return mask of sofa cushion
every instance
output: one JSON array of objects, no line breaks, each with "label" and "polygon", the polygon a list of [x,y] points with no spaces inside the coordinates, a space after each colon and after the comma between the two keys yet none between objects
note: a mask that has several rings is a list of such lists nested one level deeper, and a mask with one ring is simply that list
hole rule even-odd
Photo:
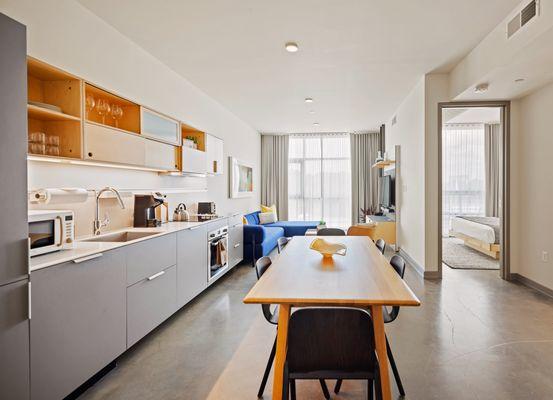
[{"label": "sofa cushion", "polygon": [[308,229],[314,229],[318,226],[318,221],[279,221],[274,223],[263,225],[265,228],[272,227],[279,227],[284,229],[284,236],[290,237],[295,236],[303,236]]},{"label": "sofa cushion", "polygon": [[249,225],[258,225],[260,221],[258,216],[259,212],[257,211],[252,213],[244,215]]}]

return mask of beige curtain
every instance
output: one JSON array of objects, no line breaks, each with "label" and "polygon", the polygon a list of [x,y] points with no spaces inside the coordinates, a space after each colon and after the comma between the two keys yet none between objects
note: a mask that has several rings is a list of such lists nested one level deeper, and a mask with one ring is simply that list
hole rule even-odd
[{"label": "beige curtain", "polygon": [[485,124],[485,206],[486,216],[499,217],[501,205],[501,145],[501,128],[500,124]]},{"label": "beige curtain", "polygon": [[378,132],[373,133],[355,134],[350,134],[351,155],[352,189],[352,224],[358,223],[361,212],[359,208],[374,208],[378,207],[378,184],[379,170],[371,167],[377,157],[381,144],[382,133]]},{"label": "beige curtain", "polygon": [[277,211],[279,220],[288,220],[288,159],[289,139],[289,135],[262,135],[261,140],[261,203],[270,207],[274,203],[277,207]]}]

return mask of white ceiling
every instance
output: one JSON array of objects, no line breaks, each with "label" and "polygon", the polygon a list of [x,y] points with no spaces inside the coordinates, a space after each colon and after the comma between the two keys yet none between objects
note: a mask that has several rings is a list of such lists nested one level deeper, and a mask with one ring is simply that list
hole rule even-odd
[{"label": "white ceiling", "polygon": [[[276,2],[261,0],[167,0],[160,2],[148,0],[77,0],[82,4],[259,131],[272,132],[353,131],[375,129],[392,115],[419,78],[425,73],[433,71],[447,71],[477,44],[513,10],[520,0],[395,0],[391,1],[373,0],[283,0]],[[287,53],[283,47],[286,41],[297,41],[301,50],[294,54]],[[304,97],[313,97],[316,101],[310,105],[304,103]]]}]

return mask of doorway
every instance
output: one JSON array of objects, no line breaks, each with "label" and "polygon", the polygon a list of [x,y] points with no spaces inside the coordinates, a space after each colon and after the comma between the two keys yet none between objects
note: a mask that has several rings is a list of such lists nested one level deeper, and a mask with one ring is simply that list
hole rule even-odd
[{"label": "doorway", "polygon": [[509,193],[509,102],[454,102],[439,104],[439,245],[439,273],[441,277],[443,268],[458,270],[495,270],[501,278],[509,280]]}]

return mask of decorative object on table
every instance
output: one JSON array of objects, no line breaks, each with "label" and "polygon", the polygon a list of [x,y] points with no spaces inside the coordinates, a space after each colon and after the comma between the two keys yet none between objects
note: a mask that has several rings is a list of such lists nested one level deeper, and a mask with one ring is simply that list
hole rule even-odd
[{"label": "decorative object on table", "polygon": [[320,238],[316,238],[311,244],[309,248],[316,251],[323,255],[324,258],[330,258],[334,255],[346,256],[347,248],[343,243],[332,243]]},{"label": "decorative object on table", "polygon": [[59,107],[51,104],[39,102],[37,101],[28,101],[28,104],[38,107],[47,109],[61,113],[62,113],[62,109]]},{"label": "decorative object on table", "polygon": [[323,229],[326,228],[326,222],[324,220],[320,220],[317,226],[317,230]]},{"label": "decorative object on table", "polygon": [[230,171],[229,177],[230,181],[229,184],[229,198],[238,198],[251,197],[253,194],[253,166],[247,163],[240,161],[232,156],[229,157]]},{"label": "decorative object on table", "polygon": [[96,100],[95,99],[91,94],[87,94],[86,97],[86,115],[87,119],[89,119],[89,115],[90,113],[94,108],[96,104]]},{"label": "decorative object on table", "polygon": [[186,209],[186,207],[184,203],[180,203],[176,208],[174,211],[173,217],[173,221],[178,222],[184,222],[189,221],[190,217],[189,213]]}]

